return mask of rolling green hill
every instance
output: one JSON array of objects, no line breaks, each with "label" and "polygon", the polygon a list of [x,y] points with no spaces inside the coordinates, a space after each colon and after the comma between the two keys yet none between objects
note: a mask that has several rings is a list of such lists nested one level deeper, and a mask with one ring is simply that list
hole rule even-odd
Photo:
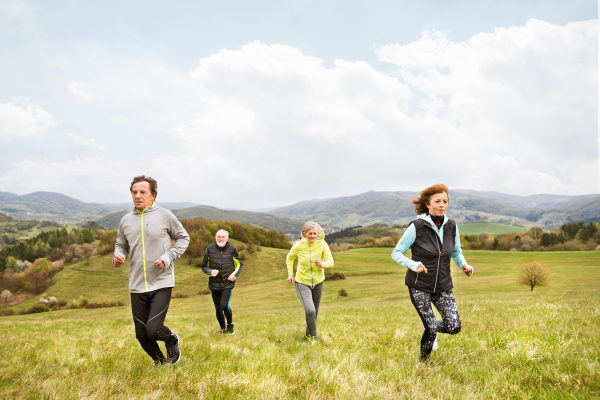
[{"label": "rolling green hill", "polygon": [[116,208],[99,204],[85,203],[76,199],[58,193],[48,192],[37,192],[20,196],[8,193],[4,193],[0,198],[0,212],[5,212],[18,219],[52,220],[59,222],[80,222],[86,220],[94,220],[100,217],[102,214],[116,210]]}]

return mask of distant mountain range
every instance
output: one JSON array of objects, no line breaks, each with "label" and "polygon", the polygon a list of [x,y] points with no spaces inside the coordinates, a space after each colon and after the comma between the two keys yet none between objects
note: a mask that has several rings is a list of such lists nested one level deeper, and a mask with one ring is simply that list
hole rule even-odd
[{"label": "distant mountain range", "polygon": [[[523,196],[509,195],[493,192],[482,192],[458,189],[450,191],[449,215],[459,223],[480,222],[492,222],[510,225],[518,225],[526,227],[539,226],[546,228],[558,227],[565,223],[600,217],[600,195],[568,196],[546,195]],[[302,220],[316,220],[322,223],[342,228],[359,225],[367,225],[378,222],[389,224],[406,223],[415,218],[414,207],[411,200],[418,197],[419,192],[381,192],[371,191],[359,195],[319,200],[304,201],[288,206],[274,209],[269,212],[276,216]]]},{"label": "distant mountain range", "polygon": [[[406,191],[390,192],[370,191],[359,195],[335,198],[307,200],[289,206],[272,209],[268,213],[236,210],[225,210],[189,202],[175,203],[158,203],[163,207],[171,210],[181,219],[200,217],[216,220],[228,220],[297,234],[306,220],[315,220],[328,227],[342,228],[379,222],[388,224],[406,223],[415,218],[414,208],[411,199],[416,198],[419,193]],[[459,223],[478,222],[491,222],[528,227],[539,226],[549,229],[574,221],[597,221],[600,217],[600,195],[565,196],[555,195],[543,195],[521,196],[461,189],[450,191],[449,215]],[[108,204],[86,203],[62,194],[50,192],[39,192],[23,195],[0,192],[0,211],[19,219],[53,220],[61,223],[93,220],[110,227],[117,227],[122,216],[133,208],[131,203],[118,203]]]}]

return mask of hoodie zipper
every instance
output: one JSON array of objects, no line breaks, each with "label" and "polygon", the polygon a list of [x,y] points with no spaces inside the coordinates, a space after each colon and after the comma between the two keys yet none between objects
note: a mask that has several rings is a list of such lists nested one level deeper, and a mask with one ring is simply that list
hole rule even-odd
[{"label": "hoodie zipper", "polygon": [[144,225],[143,218],[145,210],[149,207],[152,207],[154,204],[154,200],[151,205],[143,209],[141,212],[136,208],[136,210],[141,216],[141,232],[143,261],[144,282],[146,291],[148,291],[148,286],[147,282],[146,269],[145,248],[144,235]]}]

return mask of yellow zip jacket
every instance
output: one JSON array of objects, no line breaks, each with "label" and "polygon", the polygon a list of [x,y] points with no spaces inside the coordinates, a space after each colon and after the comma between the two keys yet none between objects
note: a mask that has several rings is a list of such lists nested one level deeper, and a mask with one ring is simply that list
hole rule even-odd
[{"label": "yellow zip jacket", "polygon": [[[315,243],[310,243],[304,236],[301,241],[294,244],[287,256],[286,261],[289,276],[293,274],[293,262],[298,257],[298,264],[295,279],[298,282],[313,287],[325,280],[324,269],[334,267],[334,261],[330,249],[324,239],[325,235],[322,231]],[[322,267],[317,266],[314,261],[319,258],[322,262]]]}]

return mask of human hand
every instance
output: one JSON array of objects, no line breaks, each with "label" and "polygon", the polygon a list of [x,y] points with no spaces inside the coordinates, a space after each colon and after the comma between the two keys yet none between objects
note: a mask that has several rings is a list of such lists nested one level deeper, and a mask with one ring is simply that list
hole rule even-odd
[{"label": "human hand", "polygon": [[166,268],[166,267],[163,260],[159,259],[158,259],[154,262],[155,264],[155,265],[163,270],[167,269]]},{"label": "human hand", "polygon": [[466,276],[471,276],[473,269],[469,266],[466,264],[465,263],[462,267],[463,271],[464,272]]},{"label": "human hand", "polygon": [[215,269],[211,270],[211,275],[212,277],[216,277],[219,273],[219,271],[217,270],[213,270]]},{"label": "human hand", "polygon": [[124,263],[125,257],[117,254],[113,256],[113,266],[118,267],[119,267]]},{"label": "human hand", "polygon": [[320,267],[322,266],[322,261],[319,259],[315,259],[315,265],[316,265]]},{"label": "human hand", "polygon": [[289,275],[288,279],[287,280],[290,284],[293,283],[294,283],[294,279],[293,275]]},{"label": "human hand", "polygon": [[420,265],[418,266],[416,272],[419,273],[423,272],[426,273],[428,272],[426,267],[422,264],[418,264]]},{"label": "human hand", "polygon": [[234,275],[230,275],[227,279],[230,281],[232,281],[232,282],[236,280],[236,277]]}]

